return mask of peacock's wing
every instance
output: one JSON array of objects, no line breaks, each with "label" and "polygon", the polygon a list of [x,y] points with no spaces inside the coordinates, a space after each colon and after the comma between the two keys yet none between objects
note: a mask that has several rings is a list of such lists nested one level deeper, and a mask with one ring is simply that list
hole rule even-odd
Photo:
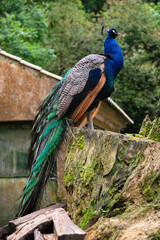
[{"label": "peacock's wing", "polygon": [[[100,68],[101,66],[104,62],[106,58],[105,56],[96,54],[92,54],[85,57],[78,62],[66,77],[62,87],[60,91],[60,96],[57,111],[57,115],[60,120],[65,114],[69,108],[74,98],[74,97],[83,92],[84,89],[89,79],[90,72],[95,69]],[[94,77],[92,77],[91,81],[92,81]]]},{"label": "peacock's wing", "polygon": [[70,117],[73,121],[75,124],[76,126],[77,124],[81,118],[83,119],[85,114],[87,110],[91,105],[94,101],[100,91],[103,87],[105,83],[106,79],[106,77],[104,73],[101,73],[99,77],[99,80],[95,87],[88,92],[88,93],[76,108],[72,113],[70,116]]}]

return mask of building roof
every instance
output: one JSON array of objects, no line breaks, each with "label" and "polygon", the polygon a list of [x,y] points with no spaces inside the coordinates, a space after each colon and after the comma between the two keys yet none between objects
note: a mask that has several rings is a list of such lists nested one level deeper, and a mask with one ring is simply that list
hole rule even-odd
[{"label": "building roof", "polygon": [[[41,103],[45,98],[58,81],[62,80],[62,77],[49,72],[38,66],[30,63],[14,55],[8,53],[0,49],[0,82],[1,86],[0,103],[0,121],[12,121],[33,120]],[[96,125],[101,128],[118,132],[128,124],[133,124],[132,119],[110,98],[109,98],[103,102],[99,111],[94,120],[95,124]]]}]

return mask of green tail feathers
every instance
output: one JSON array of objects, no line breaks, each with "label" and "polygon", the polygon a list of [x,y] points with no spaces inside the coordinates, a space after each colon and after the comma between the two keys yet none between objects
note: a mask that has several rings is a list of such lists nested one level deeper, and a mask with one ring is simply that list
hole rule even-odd
[{"label": "green tail feathers", "polygon": [[39,202],[40,197],[51,172],[56,161],[54,155],[54,153],[62,138],[63,138],[64,132],[66,128],[66,118],[58,119],[56,113],[58,105],[60,89],[66,76],[69,72],[65,76],[53,89],[48,95],[44,102],[43,102],[37,115],[33,126],[32,133],[31,132],[32,138],[28,156],[28,166],[32,166],[31,171],[29,175],[29,180],[21,196],[22,200],[18,210],[14,217],[17,216],[22,216],[34,211],[37,206]]},{"label": "green tail feathers", "polygon": [[[38,183],[41,177],[41,171],[43,171],[44,163],[46,164],[48,160],[50,160],[49,156],[50,156],[53,151],[57,146],[59,143],[61,139],[63,134],[66,127],[66,119],[59,120],[55,119],[53,121],[53,126],[54,126],[50,131],[46,128],[45,132],[42,134],[44,134],[42,140],[39,141],[46,141],[45,146],[43,150],[40,153],[33,165],[33,167],[30,173],[29,177],[29,181],[25,188],[23,194],[20,196],[23,197],[21,204],[21,205],[18,212],[20,215],[24,215],[23,212],[23,208],[25,208],[25,205],[28,204],[29,198],[31,198],[33,193],[34,193],[36,186]],[[52,137],[49,136],[52,131]],[[56,124],[54,124],[55,121]],[[25,212],[27,212],[26,209]]]},{"label": "green tail feathers", "polygon": [[[36,172],[37,169],[39,169],[44,161],[56,147],[58,144],[61,138],[61,136],[66,126],[64,118],[63,120],[58,120],[58,125],[57,123],[53,129],[55,130],[55,131],[54,135],[45,147],[40,155],[38,156],[35,167],[32,170],[30,174],[31,175]],[[46,135],[46,138],[47,136],[45,132],[44,135]],[[56,128],[56,130],[54,129]],[[47,129],[46,130],[47,132]]]}]

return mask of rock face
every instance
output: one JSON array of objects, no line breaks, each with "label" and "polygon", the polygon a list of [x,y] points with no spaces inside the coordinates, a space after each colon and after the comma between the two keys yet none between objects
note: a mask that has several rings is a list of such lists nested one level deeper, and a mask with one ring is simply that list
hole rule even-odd
[{"label": "rock face", "polygon": [[149,116],[147,115],[144,120],[142,124],[142,126],[140,130],[140,133],[139,134],[143,136],[158,142],[160,142],[160,119],[158,116],[152,123],[151,120],[150,121]]},{"label": "rock face", "polygon": [[73,221],[88,232],[85,240],[108,239],[112,240],[153,239],[159,239],[160,235],[160,147],[160,143],[144,138],[139,138],[128,135],[117,134],[110,132],[87,130],[81,130],[75,129],[73,132],[74,137],[71,137],[66,158],[65,173],[64,179],[67,192],[68,202],[68,210],[72,215]]}]

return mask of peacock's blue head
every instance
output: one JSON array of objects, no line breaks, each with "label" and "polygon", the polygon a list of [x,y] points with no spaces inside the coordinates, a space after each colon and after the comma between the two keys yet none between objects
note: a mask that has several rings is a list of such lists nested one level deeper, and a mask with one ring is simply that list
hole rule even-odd
[{"label": "peacock's blue head", "polygon": [[112,39],[110,38],[115,39],[119,34],[115,28],[106,29],[108,28],[105,29],[103,26],[101,32],[102,36],[105,32],[108,32],[107,37],[108,38],[109,38]]},{"label": "peacock's blue head", "polygon": [[112,28],[110,29],[109,30],[107,36],[107,37],[112,38],[114,38],[115,39],[118,35],[119,34],[116,29]]}]

